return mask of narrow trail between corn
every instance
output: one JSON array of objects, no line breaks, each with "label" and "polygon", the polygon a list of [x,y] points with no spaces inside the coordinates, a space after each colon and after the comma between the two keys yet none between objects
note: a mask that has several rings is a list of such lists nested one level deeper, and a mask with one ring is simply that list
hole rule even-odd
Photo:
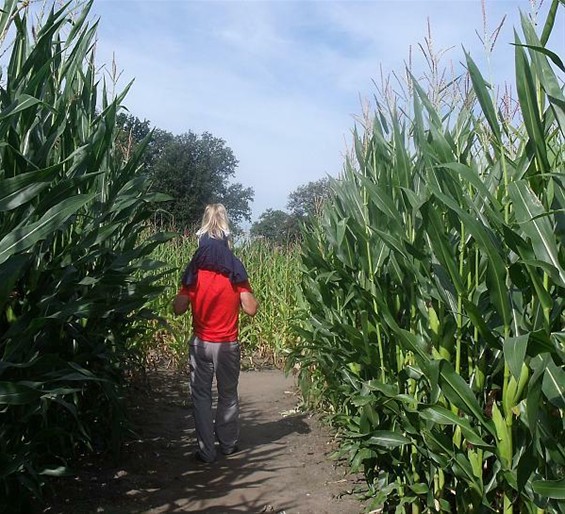
[{"label": "narrow trail between corn", "polygon": [[128,444],[117,465],[86,464],[76,478],[53,498],[44,513],[145,513],[149,514],[186,512],[228,514],[237,512],[295,514],[358,514],[364,509],[355,496],[349,493],[356,483],[328,457],[335,446],[328,431],[317,418],[296,410],[298,399],[293,379],[276,370],[242,372],[240,380],[241,418],[240,451],[230,456],[220,456],[214,464],[204,464],[194,461],[195,439],[187,376],[162,370],[149,375],[149,386],[138,391],[132,400],[134,420],[139,438]]}]

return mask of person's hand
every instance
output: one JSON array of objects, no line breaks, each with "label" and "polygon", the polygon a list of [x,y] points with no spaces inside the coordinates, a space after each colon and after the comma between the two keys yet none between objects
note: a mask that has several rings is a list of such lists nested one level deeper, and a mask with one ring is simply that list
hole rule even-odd
[{"label": "person's hand", "polygon": [[249,315],[253,317],[256,313],[258,308],[258,303],[254,295],[250,292],[240,292],[240,298],[241,306],[244,312]]},{"label": "person's hand", "polygon": [[176,315],[180,315],[185,313],[188,309],[189,303],[189,297],[185,295],[177,295],[173,301],[173,311]]}]

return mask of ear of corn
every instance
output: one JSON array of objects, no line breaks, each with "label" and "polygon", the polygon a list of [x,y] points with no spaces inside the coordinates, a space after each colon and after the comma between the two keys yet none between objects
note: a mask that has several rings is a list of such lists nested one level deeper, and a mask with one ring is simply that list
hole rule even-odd
[{"label": "ear of corn", "polygon": [[411,81],[411,109],[382,103],[363,134],[354,133],[354,153],[346,162],[342,178],[333,182],[333,196],[318,226],[304,236],[302,286],[308,315],[298,329],[304,341],[293,350],[289,365],[300,364],[300,380],[308,398],[330,410],[343,441],[341,452],[355,470],[365,472],[374,509],[382,505],[400,512],[563,512],[565,354],[564,339],[565,258],[563,217],[565,181],[564,91],[553,67],[562,67],[560,58],[544,45],[559,3],[554,1],[540,39],[526,16],[522,20],[523,40],[516,36],[516,83],[522,120],[506,116],[495,105],[492,90],[469,55],[465,56],[472,88],[461,104],[430,96],[418,82]]}]

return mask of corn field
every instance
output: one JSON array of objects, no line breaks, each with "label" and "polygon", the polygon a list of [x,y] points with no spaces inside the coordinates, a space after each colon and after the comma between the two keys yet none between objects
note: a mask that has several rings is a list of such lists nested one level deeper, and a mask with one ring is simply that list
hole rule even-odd
[{"label": "corn field", "polygon": [[[565,101],[562,59],[547,46],[555,19],[563,10],[563,0],[554,0],[540,34],[526,15],[514,42],[518,115],[506,113],[470,55],[464,55],[470,87],[458,101],[430,95],[415,79],[409,82],[410,105],[405,108],[387,98],[377,104],[375,116],[354,137],[354,149],[319,220],[305,232],[302,249],[276,248],[259,241],[236,246],[235,253],[244,262],[261,308],[255,319],[242,317],[240,331],[246,357],[278,363],[288,354],[287,367],[296,367],[306,399],[329,412],[342,441],[338,455],[366,477],[371,508],[389,512],[444,512],[565,513]],[[128,90],[113,96],[95,64],[96,23],[89,21],[90,5],[54,7],[38,22],[32,22],[28,2],[5,0],[0,13],[0,51],[3,59],[0,92],[0,512],[30,512],[31,502],[40,497],[49,477],[70,475],[70,463],[79,455],[118,450],[128,427],[121,396],[125,373],[145,360],[161,337],[175,360],[185,359],[190,317],[171,318],[170,306],[182,272],[196,248],[196,242],[151,228],[149,221],[163,195],[152,193],[139,165],[147,141],[132,149],[115,124]]]},{"label": "corn field", "polygon": [[377,102],[376,112],[363,131],[354,133],[354,153],[346,162],[342,177],[332,184],[334,196],[317,225],[306,234],[302,252],[302,289],[306,318],[297,328],[302,342],[292,350],[288,365],[300,367],[299,380],[308,400],[329,411],[342,440],[339,456],[347,459],[353,470],[363,472],[368,483],[369,508],[389,512],[446,512],[565,513],[565,97],[560,75],[565,69],[563,62],[546,44],[563,3],[555,0],[539,36],[527,15],[522,17],[522,36],[515,35],[516,87],[520,116],[507,116],[497,106],[493,88],[487,83],[470,55],[464,55],[471,87],[462,101],[450,105],[433,100],[416,80],[410,82],[410,106],[402,109],[393,102]]},{"label": "corn field", "polygon": [[149,194],[147,178],[138,172],[138,163],[143,144],[128,160],[119,145],[116,118],[127,90],[112,98],[94,64],[96,24],[88,21],[90,2],[72,12],[70,5],[51,8],[40,22],[31,22],[28,2],[6,0],[0,13],[0,34],[3,59],[0,98],[0,512],[29,512],[31,498],[39,498],[48,477],[69,474],[69,461],[78,455],[118,449],[127,427],[121,402],[120,386],[125,371],[140,358],[130,343],[153,315],[143,305],[162,291],[157,284],[159,264],[149,254],[170,235],[162,233],[141,241],[138,237],[152,211],[150,204],[164,199],[161,195]]},{"label": "corn field", "polygon": [[[291,245],[279,247],[262,240],[237,241],[233,250],[235,254],[245,265],[250,283],[259,302],[260,308],[255,317],[240,316],[239,336],[242,346],[244,365],[250,367],[268,365],[282,366],[287,350],[295,338],[292,327],[298,312],[296,300],[299,283],[300,254],[299,247]],[[171,273],[160,279],[164,288],[164,294],[153,300],[149,305],[159,316],[162,322],[156,338],[153,331],[147,331],[147,337],[138,339],[136,344],[141,345],[142,354],[161,358],[165,355],[169,355],[169,363],[177,366],[186,364],[188,348],[187,341],[192,331],[190,313],[179,317],[172,316],[171,303],[180,286],[182,273],[196,250],[197,246],[196,236],[182,236],[156,248],[152,255],[156,260],[165,263],[171,269]]]}]

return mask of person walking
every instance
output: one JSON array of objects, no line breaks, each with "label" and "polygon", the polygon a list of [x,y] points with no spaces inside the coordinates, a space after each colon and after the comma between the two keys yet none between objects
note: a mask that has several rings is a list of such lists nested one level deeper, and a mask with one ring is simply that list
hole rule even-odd
[{"label": "person walking", "polygon": [[[229,222],[225,207],[221,204],[210,204],[205,209],[201,226],[197,233],[199,246],[183,274],[181,286],[173,302],[173,310],[176,315],[184,314],[191,306],[193,334],[189,344],[190,380],[198,451],[194,454],[197,460],[208,463],[213,462],[217,456],[215,441],[219,442],[219,449],[226,456],[238,451],[239,419],[238,386],[240,367],[240,346],[238,339],[239,309],[254,317],[258,308],[258,303],[251,288],[244,265],[235,256],[229,246]],[[212,411],[212,383],[215,374],[218,396],[215,418]]]}]

